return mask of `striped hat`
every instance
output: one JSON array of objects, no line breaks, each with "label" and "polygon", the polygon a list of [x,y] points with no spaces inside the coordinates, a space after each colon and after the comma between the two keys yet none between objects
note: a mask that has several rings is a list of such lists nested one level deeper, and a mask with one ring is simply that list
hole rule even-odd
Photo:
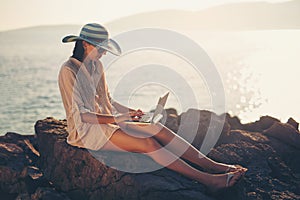
[{"label": "striped hat", "polygon": [[84,25],[81,31],[79,36],[71,35],[67,36],[62,39],[62,42],[66,43],[69,42],[73,42],[79,40],[83,40],[97,47],[97,48],[101,48],[108,51],[117,56],[121,55],[121,49],[117,42],[111,39],[109,39],[108,34],[109,36],[108,32],[104,27],[99,24],[94,23],[91,23]]}]

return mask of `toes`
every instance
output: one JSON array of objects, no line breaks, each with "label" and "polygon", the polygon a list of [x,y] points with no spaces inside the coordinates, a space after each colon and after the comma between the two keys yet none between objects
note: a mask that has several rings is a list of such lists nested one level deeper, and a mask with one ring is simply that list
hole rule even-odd
[{"label": "toes", "polygon": [[226,171],[225,170],[226,173],[230,172],[234,172],[238,170],[239,170],[239,166],[237,165],[229,165]]},{"label": "toes", "polygon": [[246,171],[249,169],[243,167],[239,165],[229,165],[227,171],[226,169],[226,173],[230,172],[234,172],[239,171],[243,173],[243,174],[247,172]]},{"label": "toes", "polygon": [[229,173],[227,173],[227,180],[226,187],[230,187],[234,185],[241,179],[242,175],[242,173],[240,172],[231,173],[233,172]]}]

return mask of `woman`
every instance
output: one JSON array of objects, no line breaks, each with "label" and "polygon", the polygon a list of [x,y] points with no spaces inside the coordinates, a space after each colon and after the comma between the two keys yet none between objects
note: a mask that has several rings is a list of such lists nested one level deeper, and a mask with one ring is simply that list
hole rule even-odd
[{"label": "woman", "polygon": [[[146,154],[159,164],[204,184],[212,191],[216,191],[232,186],[243,176],[247,169],[239,166],[234,166],[216,162],[208,158],[182,138],[161,124],[150,124],[145,127],[140,127],[134,123],[127,123],[126,121],[135,119],[141,117],[142,111],[128,108],[112,100],[109,94],[102,65],[99,60],[107,51],[116,55],[121,55],[121,50],[117,43],[108,37],[108,32],[104,27],[98,24],[86,24],[82,29],[79,36],[72,35],[64,37],[63,42],[76,42],[73,54],[69,60],[62,65],[59,75],[59,85],[62,98],[66,113],[68,125],[68,134],[67,142],[72,145],[86,148],[94,150],[104,150],[136,152]],[[219,174],[212,174],[200,171],[183,161],[187,160],[206,170],[214,172]],[[112,115],[115,111],[119,115]],[[165,149],[161,146],[167,145]]]}]

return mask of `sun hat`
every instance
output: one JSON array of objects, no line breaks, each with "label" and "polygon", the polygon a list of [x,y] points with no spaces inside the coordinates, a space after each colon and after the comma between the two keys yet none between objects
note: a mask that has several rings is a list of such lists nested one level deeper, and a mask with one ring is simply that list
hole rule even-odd
[{"label": "sun hat", "polygon": [[113,54],[119,56],[121,55],[121,49],[117,42],[109,38],[109,36],[108,32],[105,27],[99,24],[95,23],[91,23],[84,25],[82,28],[79,36],[71,35],[65,36],[62,40],[63,43],[72,42],[79,40],[83,40],[97,47],[97,48],[101,48],[108,51]]}]

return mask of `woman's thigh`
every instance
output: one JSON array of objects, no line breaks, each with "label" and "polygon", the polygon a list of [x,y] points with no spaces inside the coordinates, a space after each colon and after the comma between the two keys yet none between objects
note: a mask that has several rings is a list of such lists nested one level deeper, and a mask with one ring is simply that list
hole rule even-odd
[{"label": "woman's thigh", "polygon": [[124,151],[146,153],[154,151],[160,148],[160,146],[158,142],[153,138],[147,137],[135,137],[134,134],[128,133],[129,132],[125,132],[121,129],[119,129],[113,133],[109,140],[101,149],[102,150],[103,150]]},{"label": "woman's thigh", "polygon": [[125,132],[129,132],[138,136],[136,137],[151,137],[156,135],[162,132],[165,128],[162,124],[158,123],[156,124],[146,123],[142,123],[136,122],[138,123],[132,122],[128,122],[130,123],[124,123],[126,124],[122,126],[122,128]]}]

